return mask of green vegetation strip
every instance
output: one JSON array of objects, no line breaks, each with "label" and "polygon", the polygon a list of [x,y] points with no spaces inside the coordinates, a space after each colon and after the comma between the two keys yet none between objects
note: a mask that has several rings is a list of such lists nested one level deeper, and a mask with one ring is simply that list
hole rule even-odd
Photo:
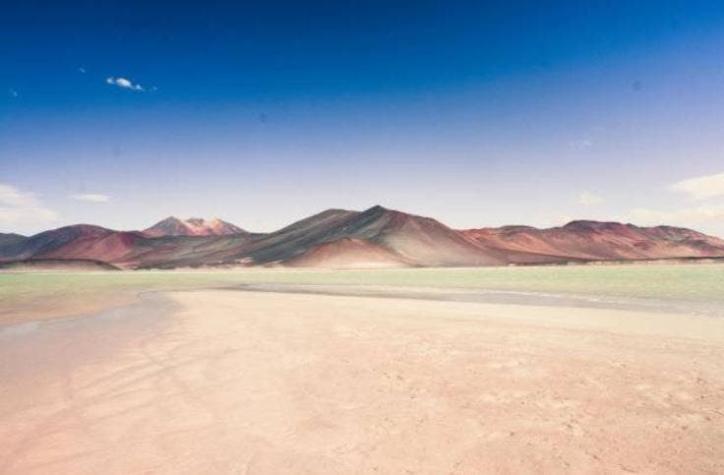
[{"label": "green vegetation strip", "polygon": [[368,285],[480,289],[649,298],[703,301],[724,301],[724,265],[616,265],[442,269],[406,269],[341,271],[325,270],[252,269],[221,271],[165,271],[0,273],[0,307],[4,302],[16,304],[45,298],[54,299],[81,298],[88,295],[99,296],[125,291],[208,288],[241,284],[312,284],[335,285]]}]

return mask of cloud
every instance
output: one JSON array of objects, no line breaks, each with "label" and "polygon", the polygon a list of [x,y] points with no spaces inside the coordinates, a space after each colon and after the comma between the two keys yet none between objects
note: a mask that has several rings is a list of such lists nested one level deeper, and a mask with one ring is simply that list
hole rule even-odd
[{"label": "cloud", "polygon": [[45,207],[36,196],[32,193],[22,191],[13,186],[5,184],[0,184],[0,225],[4,228],[14,227],[20,225],[48,223],[58,219],[57,213]]},{"label": "cloud", "polygon": [[140,92],[146,91],[144,87],[137,83],[134,83],[130,80],[126,78],[122,77],[111,77],[106,78],[106,84],[113,85],[122,88]]},{"label": "cloud", "polygon": [[724,172],[719,174],[697,177],[684,180],[671,185],[670,189],[674,191],[685,193],[695,200],[702,200],[724,196]]},{"label": "cloud", "polygon": [[89,193],[87,194],[74,194],[70,197],[75,200],[88,202],[99,203],[105,203],[110,201],[110,196],[102,194]]},{"label": "cloud", "polygon": [[724,219],[724,205],[717,205],[715,206],[702,206],[691,208],[686,208],[669,211],[663,211],[641,208],[634,209],[628,214],[627,218],[632,221],[641,224],[653,225],[666,224],[695,225],[705,223],[717,223]]},{"label": "cloud", "polygon": [[588,191],[584,191],[578,195],[578,203],[585,206],[592,206],[600,204],[604,202],[604,199],[600,196]]},{"label": "cloud", "polygon": [[19,95],[18,91],[14,89],[9,89],[9,95],[14,98],[17,98]]},{"label": "cloud", "polygon": [[83,67],[78,67],[78,72],[82,73],[80,74],[84,74],[88,71]]}]

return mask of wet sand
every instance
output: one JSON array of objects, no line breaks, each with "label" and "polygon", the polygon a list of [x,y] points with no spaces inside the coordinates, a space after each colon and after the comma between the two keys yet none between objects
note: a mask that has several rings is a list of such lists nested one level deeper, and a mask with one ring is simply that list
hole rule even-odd
[{"label": "wet sand", "polygon": [[147,295],[141,303],[98,316],[0,327],[0,474],[176,473],[583,473],[723,473],[724,461],[724,319],[606,309],[440,301],[417,299],[206,290]]},{"label": "wet sand", "polygon": [[25,301],[20,304],[12,301],[9,305],[4,302],[0,303],[0,327],[10,326],[18,324],[23,324],[29,321],[54,320],[98,314],[105,312],[109,309],[121,309],[138,301],[138,291],[124,290],[111,293],[87,294],[80,296],[74,296],[54,295],[50,298],[37,299],[30,302]]}]

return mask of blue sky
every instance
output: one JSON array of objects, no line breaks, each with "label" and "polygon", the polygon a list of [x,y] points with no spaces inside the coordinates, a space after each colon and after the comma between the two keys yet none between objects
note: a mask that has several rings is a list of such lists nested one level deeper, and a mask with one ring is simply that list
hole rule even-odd
[{"label": "blue sky", "polygon": [[175,2],[28,2],[4,6],[0,21],[0,231],[30,232],[84,221],[122,229],[144,228],[166,215],[221,217],[250,230],[267,231],[328,207],[362,209],[377,204],[435,217],[456,228],[517,223],[550,227],[574,218],[625,220],[643,224],[675,223],[724,236],[724,6],[711,1],[567,2],[257,2]]}]

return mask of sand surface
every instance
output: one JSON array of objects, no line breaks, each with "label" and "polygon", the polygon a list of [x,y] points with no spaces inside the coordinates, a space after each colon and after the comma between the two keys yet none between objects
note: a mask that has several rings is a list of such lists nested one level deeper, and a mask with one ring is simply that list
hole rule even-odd
[{"label": "sand surface", "polygon": [[724,319],[589,308],[547,307],[406,299],[207,290],[145,295],[140,304],[85,318],[25,323],[0,328],[0,474],[266,473],[345,473],[724,473]]}]

